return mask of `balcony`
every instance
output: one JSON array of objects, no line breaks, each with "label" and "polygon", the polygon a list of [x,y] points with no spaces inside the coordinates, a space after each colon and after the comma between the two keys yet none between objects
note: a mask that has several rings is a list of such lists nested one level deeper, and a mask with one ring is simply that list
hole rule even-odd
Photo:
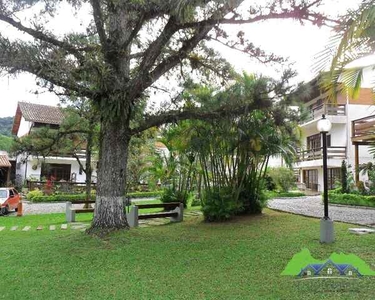
[{"label": "balcony", "polygon": [[[337,106],[322,104],[311,109],[308,118],[301,124],[306,124],[312,121],[320,119],[324,113],[327,117],[333,116],[333,118],[346,116],[346,105],[342,104],[336,105]],[[337,120],[333,119],[335,120],[330,120],[335,122]]]},{"label": "balcony", "polygon": [[371,115],[373,116],[370,116],[359,119],[352,121],[352,141],[356,143],[369,144],[374,143],[375,137],[375,115]]},{"label": "balcony", "polygon": [[[323,148],[321,147],[319,148],[311,149],[303,151],[298,152],[297,155],[297,162],[305,162],[310,161],[319,160],[323,158]],[[327,147],[327,158],[330,159],[337,159],[341,161],[342,160],[346,158],[346,147],[342,146],[329,146],[331,147]]]}]

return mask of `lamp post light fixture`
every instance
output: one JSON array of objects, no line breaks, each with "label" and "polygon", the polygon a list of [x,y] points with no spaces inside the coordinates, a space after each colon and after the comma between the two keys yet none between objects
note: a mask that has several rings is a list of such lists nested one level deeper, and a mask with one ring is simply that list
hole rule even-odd
[{"label": "lamp post light fixture", "polygon": [[332,126],[331,122],[327,119],[326,119],[324,113],[321,119],[317,123],[317,130],[321,133],[323,144],[322,150],[323,150],[323,189],[324,211],[324,216],[321,220],[320,225],[320,243],[330,243],[334,242],[334,230],[333,221],[329,218],[328,209],[328,178],[327,155],[327,133],[331,130]]}]

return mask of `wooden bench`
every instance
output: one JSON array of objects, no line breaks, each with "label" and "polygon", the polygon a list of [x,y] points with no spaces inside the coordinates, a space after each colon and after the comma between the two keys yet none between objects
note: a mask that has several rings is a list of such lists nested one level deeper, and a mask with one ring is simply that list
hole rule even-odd
[{"label": "wooden bench", "polygon": [[72,204],[84,204],[88,203],[91,204],[95,203],[95,200],[85,201],[87,200],[79,200],[81,201],[67,202],[66,203],[66,221],[69,222],[75,222],[75,214],[77,213],[81,213],[94,212],[94,208],[73,208]]},{"label": "wooden bench", "polygon": [[[184,208],[182,203],[178,202],[173,202],[171,203],[147,204],[140,204],[132,206],[130,211],[127,215],[127,219],[130,227],[137,227],[139,224],[139,220],[146,219],[158,218],[162,218],[169,217],[172,222],[183,222],[183,210]],[[144,209],[149,209],[151,208],[164,208],[165,211],[155,213],[139,214],[139,210]]]}]

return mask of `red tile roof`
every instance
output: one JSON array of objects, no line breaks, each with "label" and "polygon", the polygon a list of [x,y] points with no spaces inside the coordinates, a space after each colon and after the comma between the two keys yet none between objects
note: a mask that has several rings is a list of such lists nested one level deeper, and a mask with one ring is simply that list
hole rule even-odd
[{"label": "red tile roof", "polygon": [[14,120],[12,131],[13,134],[16,135],[18,131],[22,116],[27,121],[47,124],[60,125],[64,119],[64,115],[62,111],[59,107],[53,106],[42,105],[38,104],[23,102],[19,102]]},{"label": "red tile roof", "polygon": [[53,124],[57,125],[61,124],[64,118],[64,115],[62,111],[59,107],[36,104],[23,102],[19,102],[18,104],[21,111],[22,115],[25,119],[25,120],[35,122],[49,124]]},{"label": "red tile roof", "polygon": [[10,163],[8,158],[7,155],[0,155],[0,167],[11,167],[11,163]]}]

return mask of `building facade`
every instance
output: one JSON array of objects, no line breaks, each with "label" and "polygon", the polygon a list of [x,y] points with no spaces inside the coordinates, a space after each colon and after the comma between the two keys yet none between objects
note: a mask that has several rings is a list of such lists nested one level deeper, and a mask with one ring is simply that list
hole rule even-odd
[{"label": "building facade", "polygon": [[[298,182],[305,188],[310,190],[319,192],[323,190],[323,172],[322,149],[322,139],[320,134],[317,129],[317,121],[321,119],[323,114],[332,122],[332,128],[327,137],[328,173],[328,185],[329,189],[334,189],[336,181],[340,180],[341,176],[340,168],[343,160],[351,167],[351,171],[355,172],[356,160],[362,163],[366,163],[373,160],[372,156],[369,152],[368,146],[361,147],[360,151],[356,153],[352,141],[352,137],[354,132],[352,123],[356,120],[373,115],[375,111],[373,92],[371,88],[361,88],[358,99],[353,99],[345,94],[339,94],[336,105],[326,104],[326,96],[317,91],[308,99],[303,103],[309,115],[307,120],[300,124],[301,132],[301,148],[298,154],[297,160],[293,167],[298,175]],[[366,180],[366,176],[362,174],[358,174],[359,180]]]},{"label": "building facade", "polygon": [[[40,181],[51,179],[56,181],[85,182],[86,176],[76,157],[68,154],[63,155],[59,154],[50,155],[47,157],[33,156],[26,153],[22,153],[16,157],[16,176],[17,184],[23,183],[25,180]],[[14,120],[12,131],[13,135],[21,138],[29,134],[34,130],[47,126],[52,129],[58,129],[64,118],[62,110],[58,107],[35,104],[23,102],[19,102]],[[83,149],[80,153],[76,153],[83,167],[86,163],[85,156],[85,152]],[[92,161],[93,172],[92,181],[96,182],[96,161]]]}]

